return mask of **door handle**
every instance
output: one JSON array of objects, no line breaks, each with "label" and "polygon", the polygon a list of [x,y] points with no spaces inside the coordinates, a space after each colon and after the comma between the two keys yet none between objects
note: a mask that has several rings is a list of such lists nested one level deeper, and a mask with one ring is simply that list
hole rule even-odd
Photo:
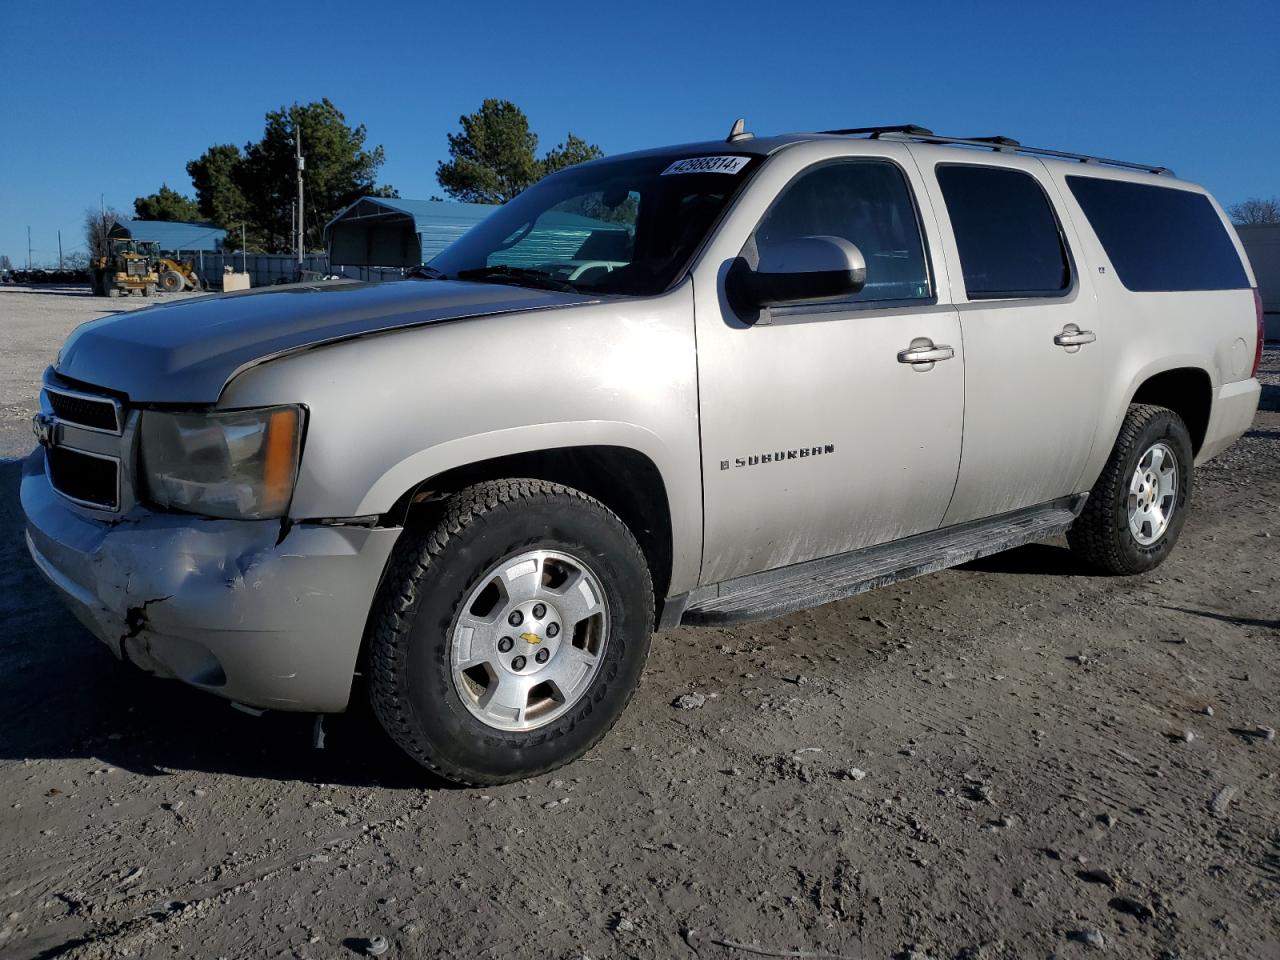
[{"label": "door handle", "polygon": [[897,357],[898,362],[911,365],[916,370],[920,372],[931,370],[935,362],[951,359],[956,353],[950,345],[935,345],[931,339],[922,337],[913,339],[907,349],[898,352]]},{"label": "door handle", "polygon": [[1062,331],[1054,337],[1054,344],[1070,348],[1077,348],[1081,345],[1095,342],[1097,338],[1093,331],[1080,329],[1076,324],[1069,323],[1065,325]]}]

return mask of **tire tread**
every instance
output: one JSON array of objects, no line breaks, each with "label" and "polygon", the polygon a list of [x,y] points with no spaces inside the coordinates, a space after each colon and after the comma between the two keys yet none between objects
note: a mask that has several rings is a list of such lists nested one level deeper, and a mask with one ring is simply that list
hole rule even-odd
[{"label": "tire tread", "polygon": [[1114,519],[1122,492],[1128,487],[1124,473],[1129,455],[1150,423],[1158,417],[1171,416],[1181,422],[1176,413],[1167,408],[1150,404],[1131,404],[1128,408],[1112,451],[1079,516],[1068,531],[1067,537],[1070,548],[1085,561],[1104,572],[1117,575],[1127,575],[1135,572],[1122,550]]},{"label": "tire tread", "polygon": [[[467,488],[448,498],[434,528],[424,535],[403,534],[392,556],[384,582],[381,608],[372,622],[368,665],[370,700],[376,716],[392,740],[421,765],[452,782],[466,786],[491,785],[505,781],[498,779],[480,779],[435,755],[417,731],[405,691],[407,685],[406,664],[411,625],[421,599],[421,584],[446,549],[479,519],[502,512],[519,510],[535,500],[553,501],[568,498],[581,508],[597,511],[624,530],[637,567],[647,572],[648,564],[630,531],[606,505],[578,490],[545,480],[521,478],[486,481]],[[631,688],[611,722],[602,728],[581,752],[591,749],[613,728],[635,691]],[[646,623],[653,624],[654,604],[651,587],[647,592]],[[540,770],[524,772],[520,779],[555,769],[560,763],[550,763]]]}]

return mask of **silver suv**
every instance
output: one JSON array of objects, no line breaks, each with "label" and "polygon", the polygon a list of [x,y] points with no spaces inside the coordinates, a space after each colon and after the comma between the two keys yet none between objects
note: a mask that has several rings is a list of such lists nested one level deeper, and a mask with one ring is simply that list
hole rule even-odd
[{"label": "silver suv", "polygon": [[1218,454],[1250,425],[1259,397],[1260,309],[1249,266],[1217,203],[1202,189],[1159,168],[1026,148],[1006,138],[956,140],[912,126],[755,138],[737,125],[728,140],[642,152],[574,166],[531,187],[402,283],[330,283],[209,297],[99,319],[76,329],[47,373],[22,490],[31,556],[84,624],[122,659],[255,708],[342,712],[359,676],[389,734],[417,761],[460,783],[500,783],[551,769],[584,753],[611,727],[636,688],[654,629],[768,618],[1065,532],[1072,549],[1104,573],[1142,573],[1171,551],[1190,507],[1194,465]]}]

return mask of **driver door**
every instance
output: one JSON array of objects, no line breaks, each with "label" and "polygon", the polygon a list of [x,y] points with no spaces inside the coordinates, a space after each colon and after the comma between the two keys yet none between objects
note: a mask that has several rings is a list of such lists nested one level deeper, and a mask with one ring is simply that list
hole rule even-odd
[{"label": "driver door", "polygon": [[[964,379],[963,346],[955,307],[937,297],[940,288],[928,251],[939,248],[932,212],[923,213],[917,199],[926,196],[904,149],[884,143],[885,156],[829,158],[796,171],[752,231],[740,257],[750,264],[767,245],[810,236],[841,236],[859,247],[867,264],[865,288],[855,296],[835,302],[804,303],[762,310],[758,319],[737,314],[725,294],[722,268],[714,299],[698,289],[697,330],[704,483],[705,546],[701,583],[710,583],[889,541],[938,528],[955,486],[960,461]],[[952,348],[949,359],[917,364],[902,357],[927,345]]]}]

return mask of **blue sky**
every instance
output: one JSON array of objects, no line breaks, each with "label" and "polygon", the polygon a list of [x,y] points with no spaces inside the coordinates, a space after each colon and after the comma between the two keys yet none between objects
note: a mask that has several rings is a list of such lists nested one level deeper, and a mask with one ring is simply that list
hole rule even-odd
[{"label": "blue sky", "polygon": [[[1112,2],[917,3],[694,2],[588,3],[340,3],[150,6],[122,15],[102,3],[2,0],[0,24],[0,252],[25,265],[28,224],[37,261],[56,260],[58,228],[67,251],[82,243],[83,211],[100,199],[128,213],[135,197],[167,184],[191,192],[184,164],[214,142],[244,143],[260,136],[266,110],[327,96],[387,150],[381,177],[410,198],[440,193],[433,174],[459,117],[490,96],[512,99],[528,113],[545,149],[573,131],[611,152],[723,136],[739,114],[759,133],[910,121],[958,135],[1005,134],[1031,144],[1159,163],[1209,187],[1223,203],[1280,193],[1280,13],[1272,2]],[[169,24],[178,36],[161,40]]]}]

